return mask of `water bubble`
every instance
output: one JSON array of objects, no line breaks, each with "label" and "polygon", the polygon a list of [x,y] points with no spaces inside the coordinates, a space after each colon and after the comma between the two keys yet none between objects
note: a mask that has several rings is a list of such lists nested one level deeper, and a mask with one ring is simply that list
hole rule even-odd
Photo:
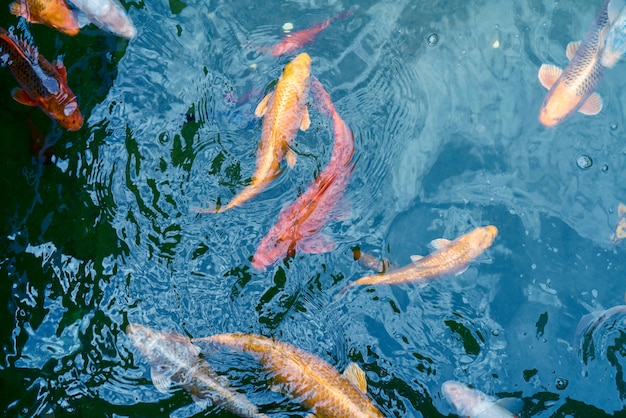
[{"label": "water bubble", "polygon": [[428,45],[431,46],[435,46],[439,41],[439,35],[436,33],[431,33],[433,34],[429,34],[426,39]]},{"label": "water bubble", "polygon": [[606,164],[604,164],[601,169],[604,172],[608,172],[609,168],[610,167]]},{"label": "water bubble", "polygon": [[557,378],[556,381],[556,386],[557,390],[564,390],[568,385],[568,380],[563,378]]},{"label": "water bubble", "polygon": [[577,166],[581,169],[587,169],[591,167],[593,163],[593,162],[590,156],[586,155],[582,155],[577,158],[576,162]]},{"label": "water bubble", "polygon": [[610,129],[613,131],[617,130],[619,127],[620,126],[616,123],[612,123],[610,126]]}]

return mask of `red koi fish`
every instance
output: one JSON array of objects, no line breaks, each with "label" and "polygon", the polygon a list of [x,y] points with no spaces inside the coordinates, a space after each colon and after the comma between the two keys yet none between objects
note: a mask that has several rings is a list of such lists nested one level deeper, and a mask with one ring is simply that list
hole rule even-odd
[{"label": "red koi fish", "polygon": [[5,29],[0,27],[0,64],[8,66],[21,88],[15,88],[12,92],[13,98],[20,103],[29,106],[38,106],[50,117],[55,120],[64,128],[74,131],[79,129],[83,123],[83,118],[80,112],[77,100],[67,84],[67,76],[65,67],[60,59],[53,65],[38,53],[37,49],[23,40],[19,40]]},{"label": "red koi fish", "polygon": [[291,53],[300,49],[306,44],[314,40],[320,32],[325,29],[335,20],[346,18],[358,10],[358,5],[348,10],[340,13],[307,29],[293,33],[287,36],[280,42],[276,44],[270,49],[270,53],[274,56],[280,56],[286,54]]},{"label": "red koi fish", "polygon": [[606,0],[595,20],[582,42],[572,42],[567,46],[566,54],[570,61],[564,71],[553,65],[541,65],[538,76],[542,85],[549,90],[543,101],[539,115],[539,120],[545,127],[551,127],[560,123],[577,111],[587,115],[594,115],[600,112],[602,108],[602,99],[595,91],[603,75],[604,69],[600,62],[605,38],[609,27],[608,4],[610,0]]},{"label": "red koi fish", "polygon": [[79,27],[77,19],[69,8],[64,0],[18,0],[10,4],[10,10],[12,14],[23,17],[30,23],[39,23],[44,24],[58,30],[63,33],[73,36],[79,33]]},{"label": "red koi fish", "polygon": [[277,222],[262,240],[252,260],[252,266],[258,270],[264,270],[283,257],[295,255],[296,250],[312,253],[321,253],[331,251],[336,247],[333,240],[319,231],[329,223],[333,210],[343,195],[354,166],[351,160],[354,150],[354,142],[352,132],[336,111],[328,93],[314,77],[311,82],[311,91],[320,105],[321,111],[332,117],[335,141],[331,158],[327,166],[318,176],[310,187],[296,200],[281,210]]}]

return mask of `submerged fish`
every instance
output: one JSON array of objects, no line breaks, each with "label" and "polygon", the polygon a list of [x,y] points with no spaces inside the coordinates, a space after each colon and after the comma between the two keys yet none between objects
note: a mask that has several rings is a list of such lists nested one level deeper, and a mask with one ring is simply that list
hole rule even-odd
[{"label": "submerged fish", "polygon": [[[585,364],[590,358],[594,358],[596,353],[596,345],[602,345],[599,340],[603,337],[605,331],[617,328],[622,329],[626,319],[626,305],[618,305],[602,311],[592,312],[582,317],[579,322],[575,331],[575,345],[581,355]],[[621,322],[618,328],[616,325],[619,320]]]},{"label": "submerged fish", "polygon": [[339,115],[334,107],[329,95],[317,79],[313,79],[311,83],[316,99],[323,111],[333,119],[334,141],[333,152],[328,164],[318,176],[310,187],[293,202],[282,209],[276,223],[264,237],[256,251],[252,260],[252,266],[258,270],[263,270],[282,258],[293,255],[297,250],[312,253],[320,253],[332,251],[335,247],[335,240],[319,231],[330,222],[332,213],[343,195],[354,166],[352,162],[352,157],[354,150],[354,142],[352,132]]},{"label": "submerged fish", "polygon": [[318,34],[329,26],[334,20],[341,19],[348,17],[358,9],[358,5],[348,10],[340,13],[322,22],[316,24],[310,28],[287,35],[283,40],[276,44],[271,48],[270,53],[275,56],[278,56],[290,53],[300,49],[306,44],[314,40]]},{"label": "submerged fish", "polygon": [[194,401],[202,407],[206,407],[208,403],[213,403],[241,417],[266,418],[265,414],[259,413],[257,407],[253,404],[242,394],[230,388],[226,380],[217,376],[207,362],[200,357],[200,349],[192,343],[190,339],[179,334],[165,334],[138,324],[129,324],[126,332],[133,344],[148,360],[151,366],[151,377],[154,385],[161,392],[166,393],[172,384],[177,384],[189,391]]},{"label": "submerged fish", "polygon": [[367,269],[376,271],[378,273],[384,273],[390,269],[391,265],[390,261],[386,259],[382,259],[382,260],[367,253],[362,252],[358,247],[353,250],[353,256],[354,260],[358,262],[362,267]]},{"label": "submerged fish", "polygon": [[412,256],[413,263],[404,267],[390,271],[384,274],[365,276],[349,284],[341,290],[340,295],[351,287],[362,285],[382,285],[397,284],[429,280],[443,275],[455,273],[459,274],[467,269],[468,264],[490,247],[498,232],[497,228],[492,225],[479,227],[452,241],[441,239],[433,241],[433,246],[438,249],[426,257]]},{"label": "submerged fish", "polygon": [[600,63],[600,57],[608,24],[607,6],[610,0],[606,0],[595,20],[582,42],[573,42],[568,45],[566,55],[570,61],[564,71],[553,65],[541,65],[538,75],[541,84],[549,90],[543,101],[539,115],[539,120],[545,127],[551,127],[560,123],[577,111],[587,115],[594,115],[600,112],[602,108],[602,101],[600,97],[595,91],[602,77],[604,69]]},{"label": "submerged fish", "polygon": [[601,63],[604,67],[611,68],[617,63],[626,50],[626,5],[624,0],[610,0],[608,6],[608,11],[609,26],[602,50],[601,59]]},{"label": "submerged fish", "polygon": [[89,23],[93,23],[100,28],[126,38],[134,38],[137,33],[135,26],[123,7],[118,0],[71,0],[74,5],[83,13],[76,13],[79,20],[80,25],[84,26]]},{"label": "submerged fish", "polygon": [[367,386],[364,373],[356,364],[352,363],[342,375],[320,357],[283,342],[257,335],[236,333],[232,334],[222,334],[200,339],[194,341],[202,340],[220,344],[249,354],[254,357],[268,370],[273,373],[276,380],[291,394],[296,397],[303,405],[311,410],[316,418],[327,417],[331,418],[346,417],[354,418],[361,417],[382,417],[382,414],[365,394]]},{"label": "submerged fish", "polygon": [[79,33],[79,25],[72,12],[64,0],[17,0],[9,5],[12,14],[23,17],[30,23],[39,23],[44,24],[58,30],[63,33],[74,36]]},{"label": "submerged fish", "polygon": [[618,224],[614,232],[611,237],[611,241],[615,244],[617,244],[626,238],[626,205],[622,203],[619,203],[618,208],[618,213],[619,219]]},{"label": "submerged fish", "polygon": [[12,96],[18,102],[28,106],[38,106],[50,117],[55,120],[63,127],[69,130],[77,130],[83,125],[83,118],[80,112],[77,99],[68,86],[66,69],[59,58],[54,65],[41,56],[35,47],[22,40],[18,39],[0,26],[0,65],[7,66],[21,87],[13,89]]},{"label": "submerged fish", "polygon": [[513,418],[517,416],[513,413],[499,404],[500,402],[478,390],[470,388],[466,385],[462,383],[454,381],[447,381],[442,384],[442,392],[448,402],[456,412],[461,416],[472,418]]},{"label": "submerged fish", "polygon": [[306,130],[310,124],[306,100],[309,90],[309,84],[311,60],[308,54],[302,53],[286,65],[274,91],[266,96],[258,105],[255,112],[258,117],[264,115],[261,140],[257,153],[256,167],[251,183],[247,186],[226,205],[215,208],[202,208],[192,207],[190,210],[201,213],[215,213],[236,207],[260,193],[270,181],[278,175],[280,163],[285,155],[290,166],[294,166],[296,156],[289,148],[299,129]]}]

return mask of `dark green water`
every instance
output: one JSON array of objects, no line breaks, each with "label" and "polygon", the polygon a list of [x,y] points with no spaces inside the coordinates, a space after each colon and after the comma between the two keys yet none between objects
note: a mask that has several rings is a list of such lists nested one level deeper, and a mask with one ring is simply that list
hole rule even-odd
[{"label": "dark green water", "polygon": [[[335,21],[304,49],[313,59],[312,72],[327,88],[340,114],[354,132],[356,166],[341,207],[349,216],[331,223],[325,232],[336,239],[337,250],[321,255],[300,254],[261,273],[250,267],[251,256],[283,206],[295,199],[324,167],[332,151],[332,128],[327,120],[313,111],[311,129],[299,133],[294,146],[300,160],[293,170],[285,169],[264,193],[240,208],[216,215],[190,214],[189,206],[228,200],[250,181],[262,125],[252,115],[263,90],[271,89],[290,57],[274,58],[254,48],[278,42],[285,21],[302,30],[353,5],[333,2],[157,2],[125,2],[139,35],[129,43],[90,26],[73,38],[41,26],[28,26],[34,40],[46,58],[62,55],[86,121],[79,132],[65,132],[39,111],[14,103],[9,94],[16,85],[8,69],[0,69],[1,178],[0,304],[4,320],[0,324],[0,405],[6,416],[212,416],[231,416],[215,406],[201,411],[183,389],[162,395],[151,383],[148,362],[132,348],[124,332],[129,321],[198,338],[222,332],[249,332],[275,337],[318,355],[341,371],[353,360],[366,370],[370,396],[386,416],[447,416],[453,413],[439,390],[444,380],[461,380],[489,394],[523,399],[522,416],[554,417],[619,415],[626,399],[626,336],[623,318],[611,317],[593,333],[593,353],[584,357],[574,336],[579,319],[587,313],[625,304],[626,245],[609,241],[618,221],[617,205],[626,200],[626,146],[624,131],[625,63],[607,72],[599,88],[605,108],[595,117],[576,115],[555,129],[544,129],[536,119],[545,92],[536,78],[541,62],[566,65],[564,46],[584,35],[602,2],[387,1],[359,3],[360,9],[347,19]],[[351,259],[354,246],[401,266],[409,263],[409,255],[430,253],[429,241],[441,237],[453,239],[478,225],[495,224],[501,232],[486,256],[461,275],[446,277],[425,286],[360,288],[338,302],[332,299],[342,287],[368,273]],[[307,416],[294,400],[268,390],[268,377],[254,362],[239,356],[218,361],[215,367],[269,416]],[[30,153],[30,120],[49,137],[53,163],[43,164]],[[580,155],[590,155],[594,164],[584,171],[575,164]],[[19,25],[6,9],[0,16],[1,27]],[[431,33],[439,36],[436,46],[426,42]],[[229,98],[246,98],[237,105]]]}]

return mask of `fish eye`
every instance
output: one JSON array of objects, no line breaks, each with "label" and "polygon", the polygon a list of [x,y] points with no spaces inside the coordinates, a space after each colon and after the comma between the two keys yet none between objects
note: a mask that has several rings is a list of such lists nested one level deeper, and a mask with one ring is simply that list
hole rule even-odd
[{"label": "fish eye", "polygon": [[76,102],[70,102],[64,107],[63,112],[65,116],[69,116],[75,112],[77,110],[78,106]]}]

